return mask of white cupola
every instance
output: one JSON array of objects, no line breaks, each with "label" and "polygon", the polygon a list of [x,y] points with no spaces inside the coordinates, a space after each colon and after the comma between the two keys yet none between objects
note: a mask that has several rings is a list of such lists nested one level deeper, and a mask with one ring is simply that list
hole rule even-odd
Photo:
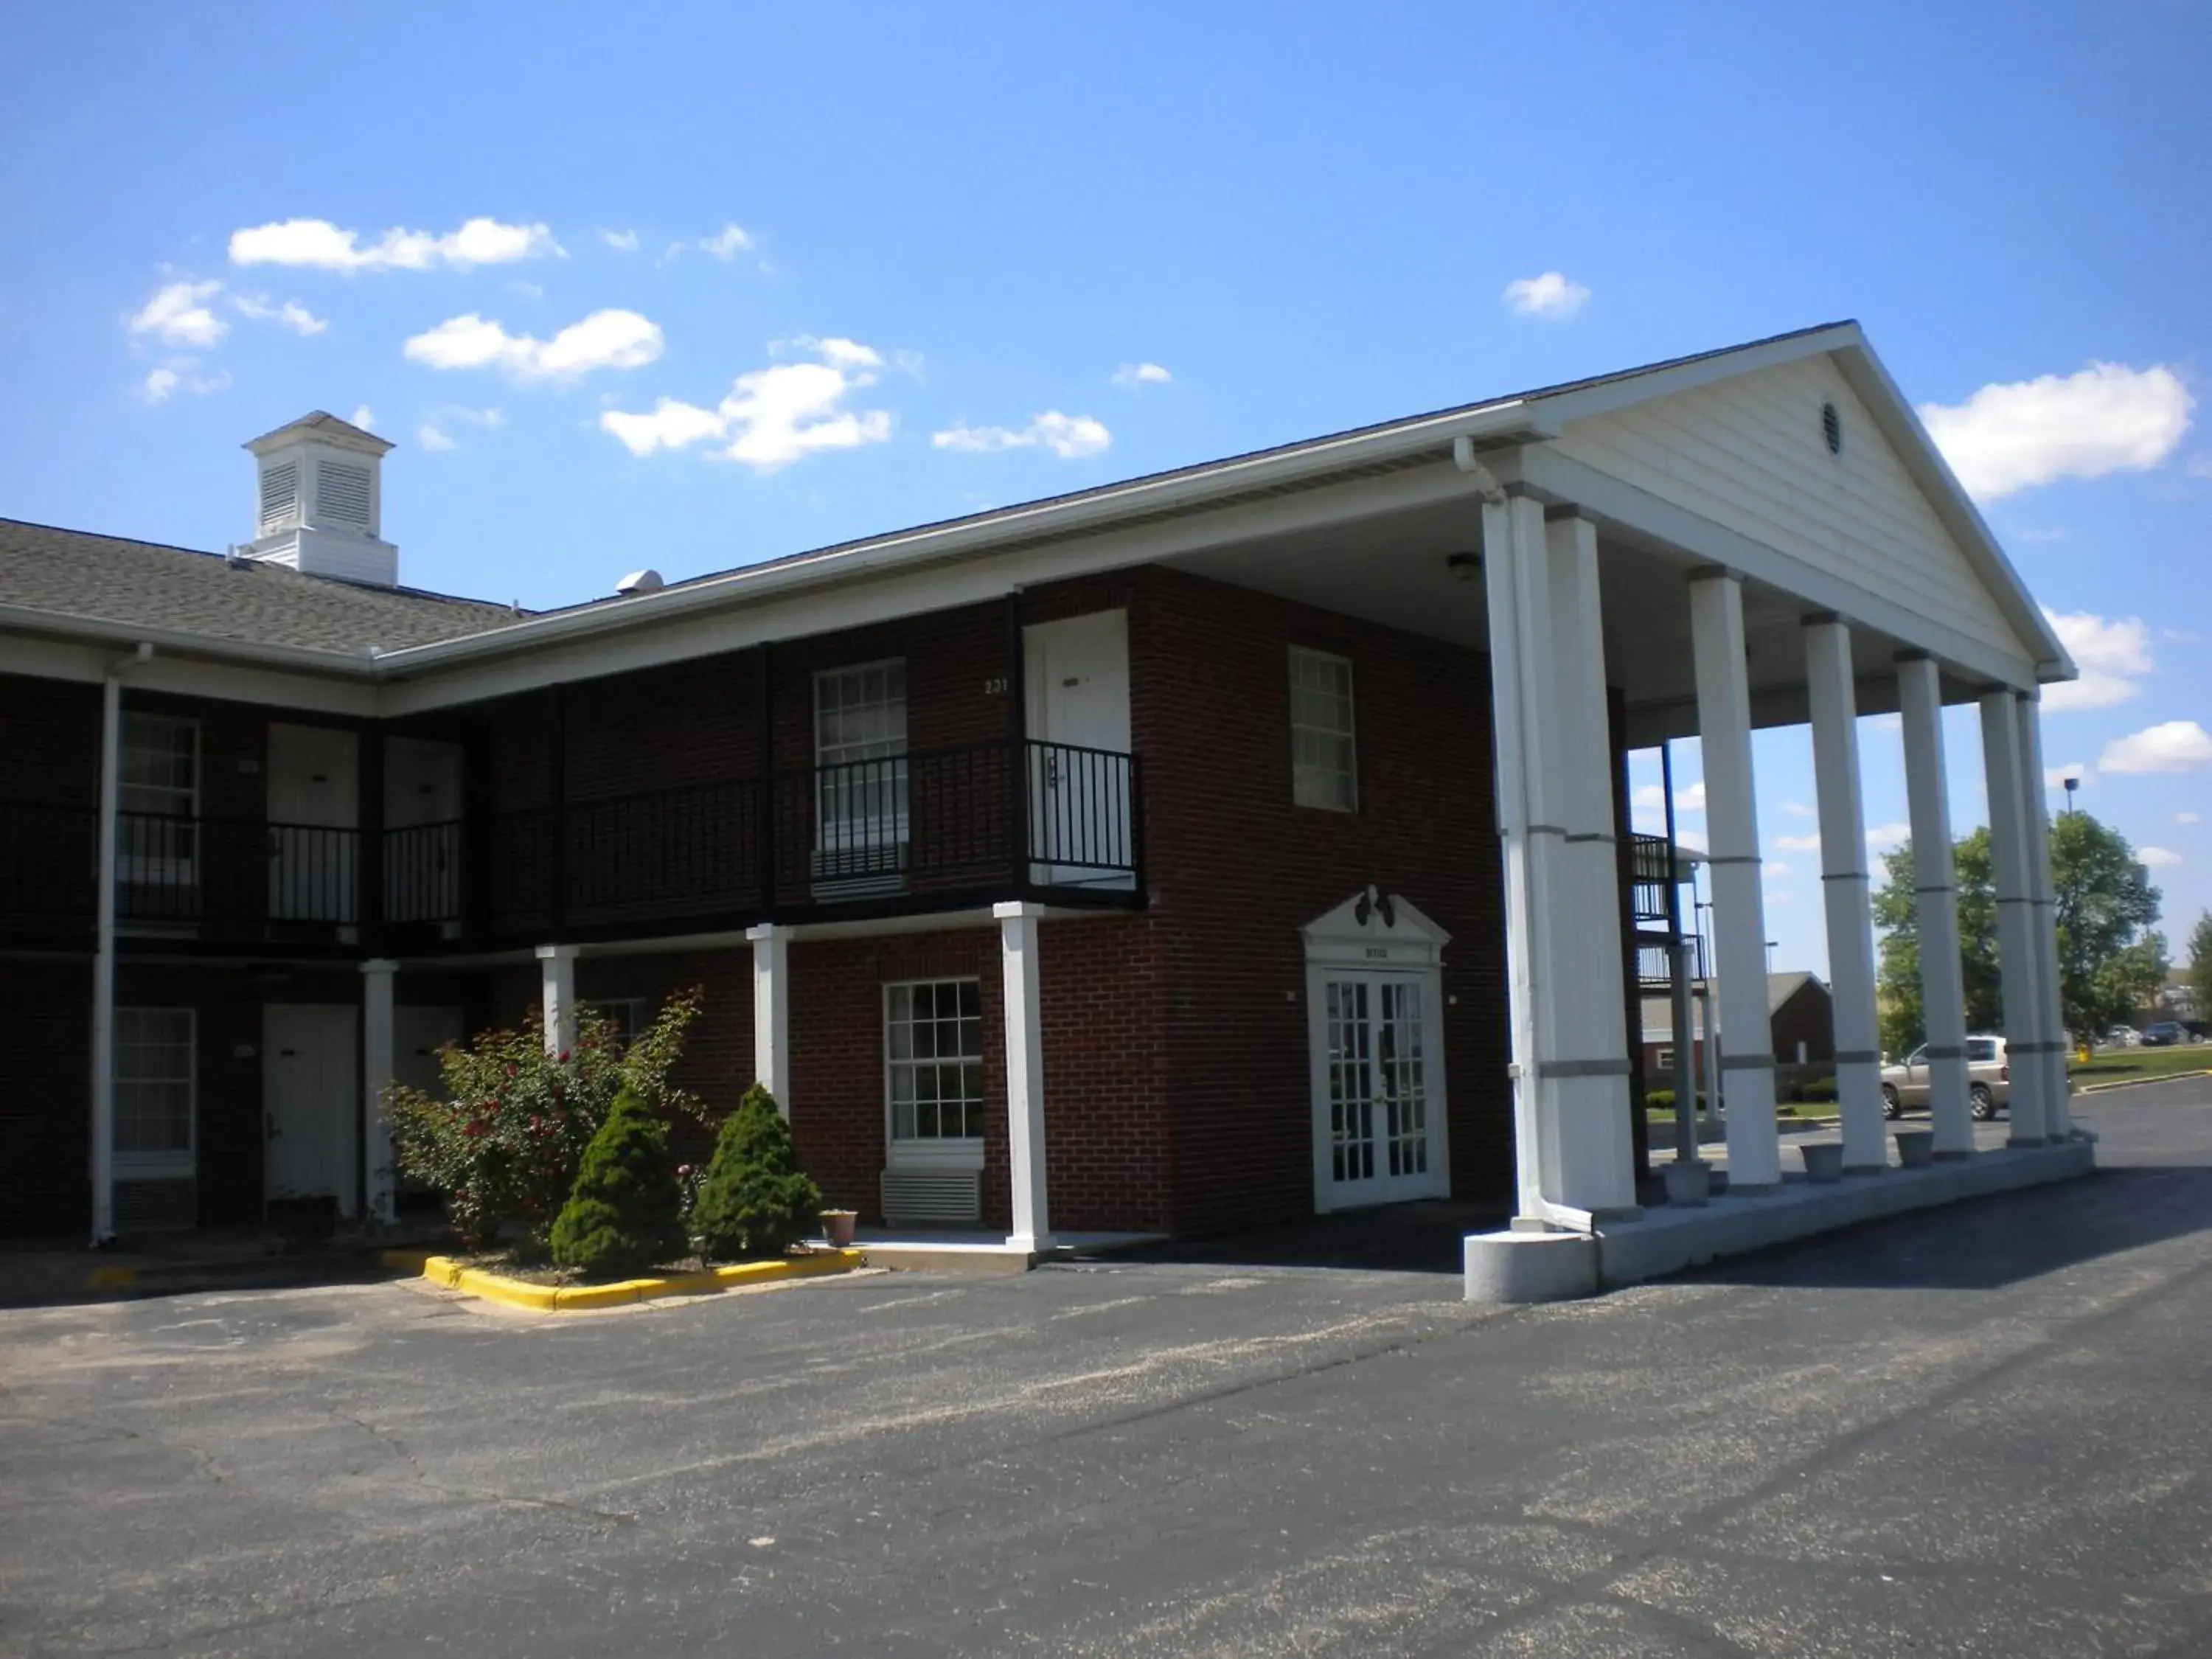
[{"label": "white cupola", "polygon": [[245,444],[258,462],[256,534],[242,552],[249,559],[289,567],[302,573],[374,586],[394,586],[398,582],[398,549],[380,538],[380,465],[393,444],[326,412],[315,411]]}]

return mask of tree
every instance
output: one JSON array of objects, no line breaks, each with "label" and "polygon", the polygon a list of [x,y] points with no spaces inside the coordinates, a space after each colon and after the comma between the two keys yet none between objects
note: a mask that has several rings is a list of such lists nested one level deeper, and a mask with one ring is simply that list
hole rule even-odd
[{"label": "tree", "polygon": [[[2165,974],[2165,940],[2148,930],[2158,919],[2160,895],[2124,838],[2085,812],[2060,814],[2050,834],[2063,1012],[2068,1027],[2078,1033],[2099,1030],[2122,1018],[2156,988]],[[1909,842],[1884,855],[1885,880],[1871,901],[1874,921],[1881,933],[1878,989],[1881,1043],[1892,1054],[1905,1053],[1926,1036],[1920,989],[1916,884]],[[1955,842],[1954,853],[1968,1029],[1999,1030],[2002,1011],[1990,836],[1984,827]]]},{"label": "tree", "polygon": [[709,1257],[727,1260],[752,1256],[778,1257],[811,1231],[822,1201],[818,1186],[798,1167],[788,1127],[769,1091],[757,1083],[751,1085],[720,1132],[710,1166],[702,1181],[692,1210],[692,1225]]},{"label": "tree", "polygon": [[703,1103],[669,1081],[702,1000],[696,988],[671,997],[652,1025],[624,1046],[608,1020],[587,1007],[578,1011],[575,1043],[567,1053],[548,1054],[538,1012],[531,1010],[520,1030],[493,1030],[440,1052],[442,1096],[392,1085],[385,1097],[399,1170],[446,1194],[449,1217],[470,1249],[484,1249],[512,1222],[517,1247],[526,1257],[543,1256],[548,1229],[571,1190],[584,1152],[623,1089],[659,1116],[704,1119]]},{"label": "tree", "polygon": [[[2153,957],[2158,965],[2148,981],[2151,991],[2164,978],[2164,942],[2155,935],[2138,939],[2159,920],[2160,896],[2124,838],[2084,811],[2068,811],[2056,817],[2051,833],[2062,1012],[2066,1026],[2078,1035],[2100,1031],[2132,1015]],[[2154,944],[2156,951],[2122,960],[2131,946]]]},{"label": "tree", "polygon": [[2190,963],[2188,972],[2191,1017],[2198,1022],[2212,1018],[2212,912],[2203,913],[2190,935]]},{"label": "tree", "polygon": [[689,1252],[681,1215],[681,1196],[668,1153],[665,1127],[653,1116],[635,1091],[625,1087],[586,1150],[571,1194],[552,1225],[550,1242],[555,1262],[596,1275],[634,1273]]}]

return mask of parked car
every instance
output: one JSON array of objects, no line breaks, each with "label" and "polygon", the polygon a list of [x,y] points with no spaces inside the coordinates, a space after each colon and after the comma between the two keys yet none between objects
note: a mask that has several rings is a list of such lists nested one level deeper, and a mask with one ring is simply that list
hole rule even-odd
[{"label": "parked car", "polygon": [[2142,1036],[2134,1028],[2120,1024],[2108,1030],[2100,1040],[2103,1046],[2112,1047],[2130,1047],[2139,1045]]},{"label": "parked car", "polygon": [[2160,1047],[2179,1045],[2189,1040],[2179,1021],[2161,1021],[2148,1025],[2142,1030],[2139,1038],[2142,1046]]},{"label": "parked car", "polygon": [[[2009,1074],[2005,1040],[2000,1036],[1974,1035],[1966,1039],[1970,1111],[1976,1121],[1989,1121],[2009,1104]],[[1930,1069],[1924,1043],[1898,1062],[1885,1065],[1880,1075],[1885,1115],[1894,1120],[1907,1108],[1928,1106],[1931,1097]]]}]

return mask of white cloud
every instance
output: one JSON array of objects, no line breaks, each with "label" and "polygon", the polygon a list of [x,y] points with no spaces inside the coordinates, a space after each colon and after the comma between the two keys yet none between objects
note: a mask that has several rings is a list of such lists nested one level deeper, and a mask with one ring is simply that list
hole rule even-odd
[{"label": "white cloud", "polygon": [[714,440],[714,453],[768,472],[810,454],[885,441],[890,435],[893,416],[884,410],[857,410],[847,406],[852,393],[874,384],[881,356],[871,349],[844,338],[805,341],[818,361],[778,363],[738,376],[730,392],[712,410],[663,397],[650,413],[605,410],[599,425],[638,457]]},{"label": "white cloud", "polygon": [[192,395],[206,395],[227,389],[233,382],[228,371],[221,369],[212,375],[198,374],[196,359],[178,357],[149,372],[139,386],[139,395],[149,404],[160,404],[179,391]]},{"label": "white cloud", "polygon": [[796,352],[817,356],[824,362],[841,370],[872,371],[884,367],[884,356],[875,349],[846,337],[803,335],[771,342],[768,349],[772,356],[782,357]]},{"label": "white cloud", "polygon": [[450,451],[456,447],[453,440],[441,428],[432,422],[425,422],[418,427],[416,436],[418,444],[425,450],[434,452]]},{"label": "white cloud", "polygon": [[2107,620],[2090,613],[2058,613],[2045,608],[2045,615],[2081,672],[2078,679],[2051,684],[2043,690],[2042,702],[2045,710],[2057,712],[2110,708],[2141,695],[2137,677],[2149,673],[2154,666],[2148,644],[2149,629],[2139,617]]},{"label": "white cloud", "polygon": [[2212,736],[2197,720],[2178,720],[2158,724],[2106,744],[2098,764],[2102,772],[2115,774],[2172,773],[2212,765]]},{"label": "white cloud", "polygon": [[1785,801],[1781,804],[1781,810],[1785,815],[1800,818],[1811,819],[1817,817],[1817,810],[1813,806],[1797,801]]},{"label": "white cloud", "polygon": [[1660,784],[1647,784],[1638,787],[1632,792],[1632,805],[1634,808],[1656,811],[1663,811],[1665,802],[1665,792]]},{"label": "white cloud", "polygon": [[326,219],[293,219],[234,231],[229,240],[228,254],[234,265],[270,264],[342,270],[389,269],[425,270],[441,264],[463,268],[564,254],[546,224],[509,224],[480,216],[443,234],[394,228],[365,246],[356,230],[343,230]]},{"label": "white cloud", "polygon": [[1899,846],[1910,840],[1911,830],[1910,823],[1893,822],[1869,827],[1864,839],[1869,852],[1883,852]]},{"label": "white cloud", "polygon": [[1677,812],[1703,813],[1706,809],[1706,793],[1705,782],[1700,780],[1677,792],[1674,799]]},{"label": "white cloud", "polygon": [[1893,712],[1867,717],[1871,728],[1878,731],[1891,732],[1902,732],[1902,715],[1899,713]]},{"label": "white cloud", "polygon": [[2045,781],[2046,790],[2062,788],[2067,778],[2073,778],[2085,784],[2089,781],[2090,774],[2087,763],[2078,761],[2045,769]]},{"label": "white cloud", "polygon": [[1590,297],[1590,290],[1555,270],[1534,277],[1517,279],[1507,284],[1502,296],[1515,313],[1563,321],[1577,313]]},{"label": "white cloud", "polygon": [[2173,816],[2175,823],[2179,824],[2195,824],[2200,821],[2200,814],[2194,811],[2176,811]]},{"label": "white cloud", "polygon": [[349,418],[351,424],[367,430],[373,430],[374,426],[374,410],[368,405],[365,404],[356,406]]},{"label": "white cloud", "polygon": [[1707,840],[1704,835],[1693,830],[1678,826],[1676,839],[1678,845],[1698,852],[1705,852],[1709,850]]},{"label": "white cloud", "polygon": [[1821,838],[1817,833],[1805,836],[1781,836],[1774,838],[1773,846],[1778,850],[1804,853],[1818,852],[1821,844]]},{"label": "white cloud", "polygon": [[1791,869],[1790,864],[1782,860],[1769,860],[1763,866],[1764,873],[1769,877],[1778,877],[1789,874]]},{"label": "white cloud", "polygon": [[289,299],[273,306],[264,296],[240,295],[232,296],[232,303],[240,313],[251,319],[274,322],[304,337],[321,333],[328,328],[327,320],[316,316],[297,301]]},{"label": "white cloud", "polygon": [[2069,376],[2045,375],[2031,381],[1986,384],[1961,405],[1923,404],[1918,410],[1932,437],[1970,495],[1990,501],[2063,477],[2094,477],[2118,471],[2142,471],[2157,465],[2172,453],[2189,428],[2193,398],[2174,371],[2161,364],[2142,370],[2099,362]]},{"label": "white cloud", "polygon": [[640,246],[640,237],[635,230],[616,230],[601,229],[599,234],[604,243],[615,251],[624,253],[635,252]]},{"label": "white cloud", "polygon": [[199,283],[176,281],[163,285],[139,311],[126,319],[126,326],[132,334],[150,334],[168,344],[205,349],[215,345],[228,331],[228,325],[206,303],[221,290],[221,283],[211,280]]},{"label": "white cloud", "polygon": [[1117,387],[1134,390],[1151,385],[1164,385],[1171,382],[1172,375],[1164,367],[1150,362],[1121,364],[1109,378],[1109,383]]},{"label": "white cloud", "polygon": [[734,223],[726,223],[720,231],[694,244],[699,250],[726,264],[732,262],[739,253],[751,251],[756,246],[753,236]]},{"label": "white cloud", "polygon": [[2185,862],[2180,854],[2157,846],[2146,846],[2137,849],[2137,861],[2145,866],[2152,867],[2167,867],[2179,866]]},{"label": "white cloud", "polygon": [[439,369],[497,367],[521,380],[571,379],[599,368],[632,369],[656,360],[664,348],[661,328],[639,313],[623,309],[602,309],[563,329],[546,342],[528,335],[509,335],[500,324],[473,313],[454,317],[404,343],[406,357]]},{"label": "white cloud", "polygon": [[1088,416],[1070,416],[1051,410],[1036,416],[1023,428],[957,426],[932,434],[933,447],[975,453],[1038,447],[1048,448],[1062,459],[1079,459],[1101,453],[1111,445],[1111,434],[1103,424]]},{"label": "white cloud", "polygon": [[436,410],[417,428],[416,441],[422,448],[434,452],[451,451],[459,446],[447,428],[458,422],[489,428],[501,427],[504,422],[503,411],[495,406],[480,409],[449,404]]}]

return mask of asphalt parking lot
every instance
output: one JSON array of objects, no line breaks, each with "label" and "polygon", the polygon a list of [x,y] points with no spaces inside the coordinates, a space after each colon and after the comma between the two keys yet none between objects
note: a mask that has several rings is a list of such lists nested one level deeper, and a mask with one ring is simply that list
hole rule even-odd
[{"label": "asphalt parking lot", "polygon": [[2082,1102],[2109,1170],[2089,1181],[1880,1224],[1690,1279],[1546,1310],[1469,1310],[1449,1274],[1158,1259],[989,1280],[887,1274],[599,1316],[516,1316],[406,1285],[232,1293],[0,1313],[0,1650],[10,1654],[642,1656],[707,1654],[2203,1655],[2212,1643],[2212,1085],[2199,1079]]}]

